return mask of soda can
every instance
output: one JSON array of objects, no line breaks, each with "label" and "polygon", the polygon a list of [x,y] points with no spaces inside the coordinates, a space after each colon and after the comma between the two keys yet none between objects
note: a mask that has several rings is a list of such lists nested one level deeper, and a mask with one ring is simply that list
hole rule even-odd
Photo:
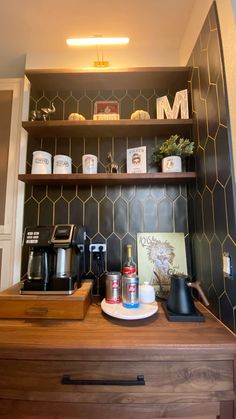
[{"label": "soda can", "polygon": [[139,279],[137,275],[125,275],[123,276],[122,287],[122,303],[124,307],[129,308],[135,308],[139,307]]},{"label": "soda can", "polygon": [[121,273],[119,272],[107,272],[105,276],[106,290],[106,295],[105,299],[107,303],[113,304],[120,303],[121,301]]}]

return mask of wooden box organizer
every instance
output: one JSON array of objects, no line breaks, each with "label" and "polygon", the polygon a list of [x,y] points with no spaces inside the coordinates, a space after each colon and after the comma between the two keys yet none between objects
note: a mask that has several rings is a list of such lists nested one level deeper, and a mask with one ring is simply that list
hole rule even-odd
[{"label": "wooden box organizer", "polygon": [[88,308],[91,303],[91,297],[92,281],[87,281],[82,283],[82,286],[71,295],[22,295],[18,293],[21,287],[20,282],[9,288],[1,292],[0,293],[0,318],[19,318],[62,319],[83,319],[87,312]]}]

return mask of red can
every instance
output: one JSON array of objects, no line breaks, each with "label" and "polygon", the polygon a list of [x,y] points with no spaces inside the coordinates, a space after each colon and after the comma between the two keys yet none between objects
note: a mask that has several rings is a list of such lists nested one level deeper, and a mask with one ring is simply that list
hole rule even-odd
[{"label": "red can", "polygon": [[116,304],[121,302],[121,273],[119,272],[107,272],[106,275],[105,279],[106,283],[106,302],[112,304]]}]

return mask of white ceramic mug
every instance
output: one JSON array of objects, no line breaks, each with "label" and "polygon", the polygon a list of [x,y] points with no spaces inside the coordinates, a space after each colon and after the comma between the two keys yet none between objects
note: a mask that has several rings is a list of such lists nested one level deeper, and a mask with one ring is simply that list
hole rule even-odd
[{"label": "white ceramic mug", "polygon": [[143,285],[142,283],[139,287],[139,297],[140,303],[153,303],[155,300],[155,291],[154,287],[146,282],[145,281]]},{"label": "white ceramic mug", "polygon": [[91,154],[87,154],[82,156],[82,169],[84,174],[96,174],[97,172],[97,156]]},{"label": "white ceramic mug", "polygon": [[34,151],[33,154],[32,170],[31,171],[32,174],[51,174],[52,172],[52,166],[51,159],[52,161],[52,156],[50,153],[40,150],[38,151]]},{"label": "white ceramic mug", "polygon": [[53,161],[53,173],[56,174],[71,174],[72,172],[72,158],[66,155],[55,155]]}]

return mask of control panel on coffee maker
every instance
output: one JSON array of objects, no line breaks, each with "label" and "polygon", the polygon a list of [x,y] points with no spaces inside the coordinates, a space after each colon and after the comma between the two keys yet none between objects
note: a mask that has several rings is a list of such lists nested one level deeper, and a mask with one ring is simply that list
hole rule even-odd
[{"label": "control panel on coffee maker", "polygon": [[72,294],[75,290],[81,286],[81,274],[84,269],[84,255],[86,236],[85,227],[72,224],[62,224],[64,225],[46,226],[41,226],[27,227],[24,233],[23,244],[28,250],[28,264],[27,273],[21,291],[22,294],[40,294],[44,293],[57,294]]}]

